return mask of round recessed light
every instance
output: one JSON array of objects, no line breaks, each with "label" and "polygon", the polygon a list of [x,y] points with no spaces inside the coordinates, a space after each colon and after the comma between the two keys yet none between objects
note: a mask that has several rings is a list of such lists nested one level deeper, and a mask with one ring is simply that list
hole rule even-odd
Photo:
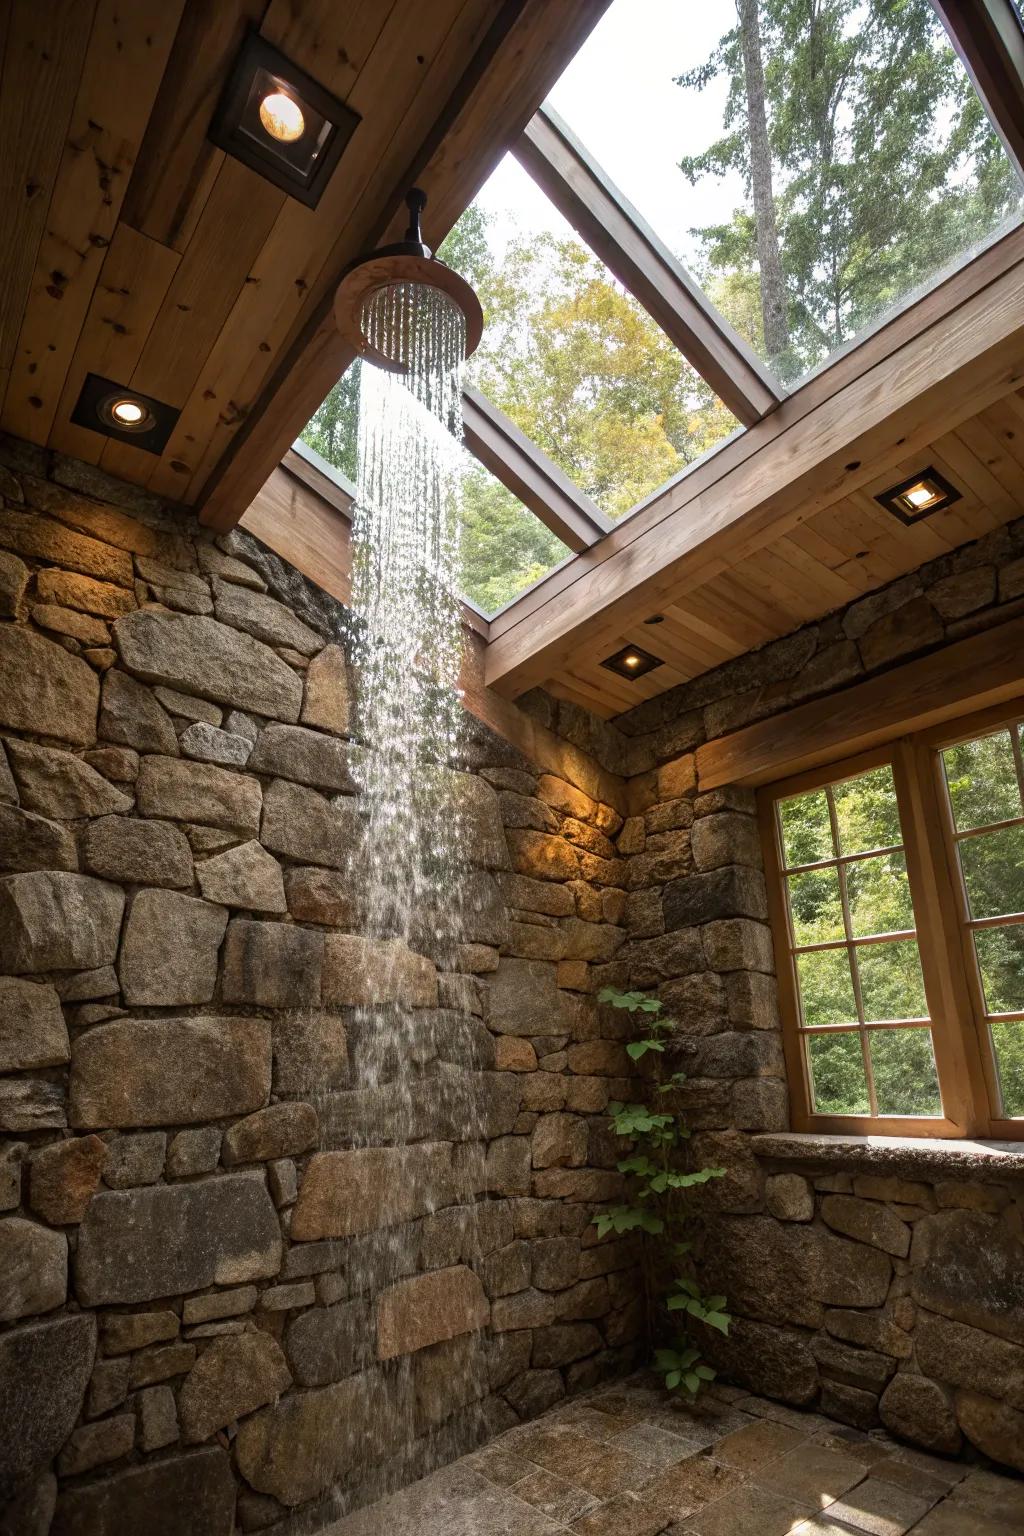
[{"label": "round recessed light", "polygon": [[101,401],[98,407],[98,413],[102,421],[120,430],[131,433],[147,432],[154,424],[155,418],[148,405],[138,398],[126,395],[110,395]]},{"label": "round recessed light", "polygon": [[260,120],[266,132],[275,140],[282,143],[293,143],[302,137],[305,130],[305,120],[302,110],[296,101],[282,91],[275,91],[262,98],[259,109]]}]

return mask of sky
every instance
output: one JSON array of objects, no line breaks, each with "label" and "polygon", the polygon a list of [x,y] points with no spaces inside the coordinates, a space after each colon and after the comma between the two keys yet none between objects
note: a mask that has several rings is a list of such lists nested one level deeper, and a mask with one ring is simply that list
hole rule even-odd
[{"label": "sky", "polygon": [[[701,93],[676,86],[673,77],[705,61],[723,34],[735,25],[735,0],[615,0],[558,82],[547,101],[669,248],[689,266],[696,250],[690,227],[729,220],[731,212],[745,202],[742,181],[735,173],[720,181],[708,177],[692,189],[677,167],[680,155],[702,151],[721,134],[727,87],[725,79],[714,80]],[[547,229],[566,235],[568,227],[511,156],[506,156],[477,198],[491,215],[490,238],[500,249],[516,230],[527,234]]]}]

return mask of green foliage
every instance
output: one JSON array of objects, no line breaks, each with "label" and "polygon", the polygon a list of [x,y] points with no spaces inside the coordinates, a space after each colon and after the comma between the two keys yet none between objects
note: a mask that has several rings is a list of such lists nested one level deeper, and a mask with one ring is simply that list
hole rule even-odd
[{"label": "green foliage", "polygon": [[[761,0],[752,10],[764,68],[770,167],[752,153],[741,24],[724,34],[707,62],[676,80],[687,91],[700,91],[716,76],[728,80],[729,92],[721,136],[700,154],[681,156],[680,167],[691,184],[738,170],[749,189],[758,180],[773,207],[786,296],[785,345],[770,361],[785,379],[794,379],[993,231],[1020,203],[1013,171],[928,0]],[[750,289],[759,290],[756,222],[750,207],[736,210],[730,222],[693,231],[702,241],[705,285],[751,344],[763,347],[764,319],[749,303]]]},{"label": "green foliage", "polygon": [[[664,1375],[666,1388],[694,1397],[716,1374],[702,1359],[700,1329],[709,1328],[727,1334],[730,1320],[724,1295],[703,1296],[689,1260],[690,1244],[678,1237],[687,1214],[680,1193],[723,1176],[725,1169],[710,1167],[691,1171],[678,1165],[678,1151],[689,1135],[677,1116],[642,1103],[610,1103],[611,1129],[632,1148],[616,1165],[632,1182],[633,1202],[604,1209],[593,1218],[599,1236],[637,1232],[643,1234],[643,1271],[651,1331],[683,1324],[686,1332],[676,1337],[674,1347],[657,1349],[654,1364]],[[603,988],[597,1000],[636,1015],[648,1033],[626,1046],[635,1062],[649,1056],[653,1068],[652,1089],[659,1094],[670,1092],[684,1080],[683,1073],[666,1074],[663,1067],[666,1041],[674,1022],[662,1015],[662,1002],[641,992]],[[667,1288],[661,1283],[666,1263],[670,1271]]]}]

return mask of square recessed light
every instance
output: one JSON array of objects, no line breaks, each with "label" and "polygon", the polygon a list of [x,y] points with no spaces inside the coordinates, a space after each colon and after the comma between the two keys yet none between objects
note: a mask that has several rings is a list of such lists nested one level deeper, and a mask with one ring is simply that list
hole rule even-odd
[{"label": "square recessed light", "polygon": [[86,377],[70,419],[74,423],[156,455],[161,454],[180,415],[179,410],[131,388],[91,373]]},{"label": "square recessed light", "polygon": [[663,664],[661,659],[637,646],[627,645],[601,662],[601,665],[630,680],[634,680],[645,675]]},{"label": "square recessed light", "polygon": [[884,507],[909,526],[934,512],[949,506],[961,498],[962,494],[939,472],[931,466],[879,495],[874,498]]},{"label": "square recessed light", "polygon": [[306,206],[315,207],[341,154],[362,118],[289,60],[256,32],[249,33],[235,62],[208,132],[210,140]]}]

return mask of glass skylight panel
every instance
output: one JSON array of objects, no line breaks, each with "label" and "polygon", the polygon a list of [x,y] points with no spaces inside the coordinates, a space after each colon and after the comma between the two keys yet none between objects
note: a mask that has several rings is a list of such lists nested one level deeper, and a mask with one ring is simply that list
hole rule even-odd
[{"label": "glass skylight panel", "polygon": [[737,421],[657,325],[580,239],[514,158],[506,155],[438,253],[475,286],[485,314],[483,341],[467,368],[468,379],[493,403],[608,516],[620,517],[737,428]]},{"label": "glass skylight panel", "polygon": [[784,382],[794,382],[1021,219],[1021,185],[929,0],[820,0],[811,13],[804,0],[710,0],[699,6],[675,0],[615,0],[552,91],[548,102],[660,238],[700,282],[711,301]]},{"label": "glass skylight panel", "polygon": [[[488,618],[571,555],[571,551],[523,503],[463,448],[458,454],[461,577],[460,590]],[[354,487],[357,473],[356,456],[360,362],[355,363],[342,377],[302,432],[300,440]]]}]

